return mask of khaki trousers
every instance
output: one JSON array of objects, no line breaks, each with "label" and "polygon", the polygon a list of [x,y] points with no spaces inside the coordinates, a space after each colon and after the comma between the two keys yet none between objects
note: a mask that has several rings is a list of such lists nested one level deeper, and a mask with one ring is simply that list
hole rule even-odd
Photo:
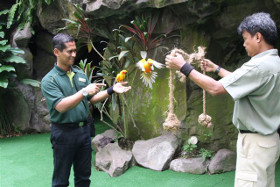
[{"label": "khaki trousers", "polygon": [[280,140],[277,132],[273,134],[266,136],[254,133],[248,133],[238,134],[237,147],[237,158],[235,180],[235,187],[275,187],[275,164],[279,158],[280,152]]}]

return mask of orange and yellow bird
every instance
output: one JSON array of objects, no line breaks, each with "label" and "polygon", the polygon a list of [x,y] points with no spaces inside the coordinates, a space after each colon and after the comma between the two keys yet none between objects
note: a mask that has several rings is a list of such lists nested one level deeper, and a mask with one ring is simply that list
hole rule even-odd
[{"label": "orange and yellow bird", "polygon": [[123,82],[123,80],[124,80],[127,73],[127,70],[123,70],[118,74],[117,74],[116,78],[116,82]]},{"label": "orange and yellow bird", "polygon": [[152,71],[154,70],[154,66],[159,69],[163,68],[164,66],[164,65],[149,58],[150,59],[146,60],[143,58],[143,59],[139,61],[136,65],[139,69],[141,69],[143,73],[141,75],[141,79],[142,79],[144,84],[149,87],[152,88],[152,83],[156,82],[155,81],[156,76],[157,78],[157,73]]}]

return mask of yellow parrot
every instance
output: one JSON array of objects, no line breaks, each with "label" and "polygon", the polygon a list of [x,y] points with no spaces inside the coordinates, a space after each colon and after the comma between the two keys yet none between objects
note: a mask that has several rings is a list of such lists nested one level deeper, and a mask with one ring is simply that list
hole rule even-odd
[{"label": "yellow parrot", "polygon": [[116,82],[122,82],[125,78],[125,76],[127,72],[127,70],[123,70],[118,74],[117,74],[116,78]]},{"label": "yellow parrot", "polygon": [[144,59],[141,60],[135,65],[143,71],[142,75],[141,73],[141,78],[146,86],[149,86],[152,90],[152,83],[154,83],[157,76],[157,72],[153,72],[152,70],[154,70],[154,66],[159,69],[163,68],[164,66],[164,65],[149,58],[147,61]]}]

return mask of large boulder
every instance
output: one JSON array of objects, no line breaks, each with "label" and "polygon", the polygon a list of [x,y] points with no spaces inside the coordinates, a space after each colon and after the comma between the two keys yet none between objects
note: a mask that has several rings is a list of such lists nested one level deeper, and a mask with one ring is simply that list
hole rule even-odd
[{"label": "large boulder", "polygon": [[151,169],[159,171],[162,171],[169,168],[170,161],[172,160],[180,144],[179,140],[176,136],[171,133],[167,133],[163,135],[152,139],[146,140],[140,140],[136,141],[133,147],[132,152],[133,155],[137,163],[142,166]]},{"label": "large boulder", "polygon": [[210,174],[219,173],[235,170],[236,164],[236,153],[227,149],[220,149],[215,155],[211,161],[209,167],[208,167]]},{"label": "large boulder", "polygon": [[170,164],[170,169],[177,172],[185,172],[195,174],[203,174],[207,172],[207,168],[209,164],[210,161],[208,159],[204,161],[203,162],[202,157],[197,157],[199,158],[180,158],[172,160],[172,161]]},{"label": "large boulder", "polygon": [[96,135],[93,139],[92,142],[93,147],[96,152],[100,151],[100,150],[108,144],[111,143],[113,143],[116,138],[117,138],[117,134],[116,134],[115,130],[111,129],[107,130],[104,133]]},{"label": "large boulder", "polygon": [[125,172],[132,165],[133,159],[132,153],[129,151],[122,150],[119,146],[117,142],[115,143],[110,143],[108,144],[98,152],[96,153],[95,166],[100,169],[108,173],[111,177],[115,177],[119,176]]},{"label": "large boulder", "polygon": [[46,104],[42,98],[41,90],[39,88],[35,88],[28,85],[25,85],[21,83],[17,83],[16,86],[11,89],[9,89],[2,99],[8,100],[10,102],[6,106],[6,110],[7,110],[10,116],[9,116],[15,128],[24,132],[46,132],[50,131],[50,121],[48,111],[46,107]]}]

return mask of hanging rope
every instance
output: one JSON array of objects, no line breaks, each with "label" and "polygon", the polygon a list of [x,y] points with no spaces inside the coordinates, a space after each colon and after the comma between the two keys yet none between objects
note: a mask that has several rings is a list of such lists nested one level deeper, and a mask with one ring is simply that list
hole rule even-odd
[{"label": "hanging rope", "polygon": [[[206,113],[206,92],[203,88],[203,113],[199,115],[198,120],[199,123],[204,126],[208,128],[212,126],[211,120],[212,118],[208,115]],[[205,71],[203,71],[204,76],[205,75]]]},{"label": "hanging rope", "polygon": [[[174,101],[174,95],[173,90],[174,92],[173,77],[173,70],[170,69],[169,82],[169,101],[168,114],[166,119],[163,125],[164,130],[169,131],[175,131],[179,129],[180,123],[180,122],[174,112],[174,104],[173,99]],[[173,51],[171,51],[171,55],[175,56],[175,52]]]},{"label": "hanging rope", "polygon": [[[180,49],[175,49],[173,50],[175,54],[178,53],[182,55],[185,60],[191,64],[193,64],[198,63],[200,66],[203,59],[204,59],[205,53],[205,47],[200,47],[199,45],[198,50],[199,51],[191,54],[189,54]],[[206,113],[206,92],[203,88],[203,113],[199,115],[198,120],[199,123],[204,126],[209,128],[210,127],[212,126],[211,120],[213,119],[208,115]],[[185,82],[186,78],[180,71],[177,71],[178,76],[179,74],[180,80],[181,82]],[[206,73],[204,70],[203,72],[204,76]]]}]

